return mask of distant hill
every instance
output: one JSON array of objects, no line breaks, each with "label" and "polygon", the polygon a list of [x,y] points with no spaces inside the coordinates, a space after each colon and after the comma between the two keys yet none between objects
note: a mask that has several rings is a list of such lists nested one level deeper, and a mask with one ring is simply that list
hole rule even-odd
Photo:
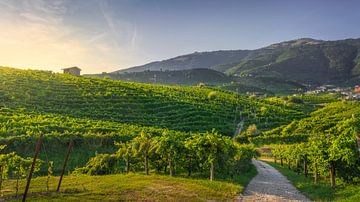
[{"label": "distant hill", "polygon": [[173,58],[166,60],[153,62],[140,66],[132,67],[127,69],[116,71],[122,73],[129,72],[127,73],[134,72],[151,71],[180,70],[206,68],[210,69],[214,68],[219,65],[237,62],[244,58],[248,55],[250,51],[246,50],[229,50],[227,51],[200,52],[191,53],[193,54],[184,55]]},{"label": "distant hill", "polygon": [[202,83],[208,86],[218,86],[222,89],[229,90],[241,93],[245,93],[249,92],[251,93],[255,92],[263,94],[292,94],[306,89],[306,86],[300,84],[292,81],[289,81],[278,78],[256,77],[243,77],[229,76],[221,72],[209,69],[189,69],[191,70],[165,71],[149,71],[125,73],[108,73],[85,75],[86,77],[109,78],[107,79],[126,81],[153,84],[171,85],[192,86]]},{"label": "distant hill", "polygon": [[272,45],[262,49],[256,50],[243,59],[237,64],[225,70],[227,74],[239,76],[264,77],[271,77],[294,81],[303,84],[319,85],[332,83],[340,85],[354,78],[359,77],[360,73],[360,40],[324,41],[309,39],[300,39]]},{"label": "distant hill", "polygon": [[289,94],[298,93],[305,90],[307,87],[298,83],[292,81],[284,80],[280,78],[260,77],[231,77],[235,80],[228,84],[222,85],[221,88],[224,89],[233,91],[241,93],[254,92],[271,95],[272,94],[283,94],[281,95]]},{"label": "distant hill", "polygon": [[227,74],[228,75],[244,78],[252,77],[252,80],[259,78],[271,78],[294,82],[300,85],[309,85],[316,86],[324,84],[351,85],[360,83],[360,39],[350,39],[334,41],[324,41],[307,38],[297,39],[298,40],[287,41],[275,44],[262,48],[254,50],[238,50],[205,52],[198,52],[148,64],[117,71],[116,73],[149,71],[181,70],[199,68],[206,68],[216,70]]},{"label": "distant hill", "polygon": [[144,83],[153,84],[180,85],[196,85],[200,83],[203,83],[207,85],[219,85],[231,82],[233,79],[221,72],[209,69],[188,69],[190,70],[168,71],[170,70],[162,71],[145,71],[141,72],[121,73],[107,73],[92,75],[84,75],[89,77],[110,78],[108,79],[127,81]]}]

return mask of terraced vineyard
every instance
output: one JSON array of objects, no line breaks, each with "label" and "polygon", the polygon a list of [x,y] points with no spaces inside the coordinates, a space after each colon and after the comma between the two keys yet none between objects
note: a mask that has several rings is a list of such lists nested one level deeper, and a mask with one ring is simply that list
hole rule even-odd
[{"label": "terraced vineyard", "polygon": [[[259,123],[259,128],[269,128],[286,123],[291,119],[302,116],[303,114],[290,108],[285,108],[281,105],[277,106],[267,104],[261,100],[257,100],[227,92],[222,92],[209,88],[187,87],[189,88],[178,87],[158,86],[97,79],[93,79],[57,74],[41,71],[27,71],[4,68],[0,68],[0,85],[1,106],[13,109],[23,108],[24,113],[55,114],[79,118],[85,118],[95,120],[106,120],[121,123],[128,123],[149,126],[163,127],[183,131],[203,131],[215,128],[225,134],[231,135],[240,119],[245,119],[246,123]],[[215,98],[209,98],[209,93],[215,90]],[[266,116],[271,124],[265,125]]]},{"label": "terraced vineyard", "polygon": [[[359,102],[338,101],[336,96],[331,95],[313,96],[306,95],[298,96],[263,98],[242,95],[209,87],[178,87],[151,85],[94,78],[77,77],[49,72],[29,70],[20,70],[1,67],[0,72],[0,145],[1,154],[2,163],[8,162],[5,157],[17,154],[23,158],[24,163],[33,154],[37,136],[41,131],[44,135],[42,150],[39,157],[43,162],[54,161],[53,171],[55,175],[60,173],[65,152],[69,142],[75,142],[68,165],[68,172],[80,173],[110,174],[129,171],[131,162],[132,171],[137,172],[144,170],[148,173],[148,162],[149,158],[151,173],[167,173],[166,167],[174,168],[174,163],[179,176],[193,173],[204,179],[210,169],[210,180],[214,177],[232,178],[241,175],[238,171],[246,173],[242,186],[246,184],[252,176],[250,159],[257,155],[253,145],[239,145],[242,141],[271,146],[273,155],[282,157],[284,152],[291,155],[286,156],[288,162],[301,162],[303,153],[309,144],[316,145],[320,140],[329,145],[325,147],[323,152],[332,153],[325,148],[335,148],[340,145],[340,151],[348,152],[349,159],[356,160],[333,159],[325,155],[320,158],[322,162],[337,162],[340,166],[336,166],[337,178],[352,182],[355,178],[345,179],[341,169],[354,171],[355,175],[358,171],[358,160],[348,148],[355,149],[353,134],[354,129],[353,122],[358,125],[358,119],[354,119],[354,115],[360,114]],[[244,123],[241,134],[232,140],[222,135],[232,136],[240,123]],[[329,174],[328,167],[333,164],[318,164],[322,170],[321,175],[325,176]],[[44,175],[48,172],[49,164],[42,163],[38,175]],[[15,179],[17,169],[12,169],[8,179]],[[349,141],[351,148],[346,144],[338,144],[336,139]],[[328,134],[332,134],[334,142],[327,142]],[[313,158],[309,152],[307,158]],[[298,168],[299,164],[291,166]]]},{"label": "terraced vineyard", "polygon": [[315,111],[311,113],[309,117],[304,118],[300,120],[293,120],[290,124],[279,127],[269,131],[266,131],[255,137],[251,137],[252,141],[258,142],[262,144],[277,143],[283,144],[286,143],[294,143],[303,142],[321,133],[328,133],[331,129],[336,127],[339,123],[345,122],[359,114],[360,114],[360,106],[359,102],[355,101],[342,102],[334,102],[328,103],[322,108]]},{"label": "terraced vineyard", "polygon": [[[21,155],[28,156],[32,154],[35,141],[39,132],[43,132],[49,155],[55,158],[55,171],[60,171],[63,154],[56,151],[65,151],[69,139],[73,139],[76,145],[74,154],[69,163],[70,168],[84,165],[88,159],[98,153],[114,152],[116,148],[112,142],[130,139],[144,129],[161,133],[164,128],[184,132],[200,132],[209,131],[214,128],[225,135],[233,135],[237,124],[242,119],[246,125],[256,123],[259,129],[266,130],[289,122],[295,118],[299,118],[305,115],[302,111],[295,106],[285,106],[281,103],[276,103],[261,99],[251,98],[233,93],[204,87],[181,87],[159,86],[108,80],[78,77],[43,71],[23,70],[1,67],[0,72],[0,129],[1,143],[9,146],[6,148],[10,151],[14,150]],[[45,159],[44,153],[40,158]]]}]

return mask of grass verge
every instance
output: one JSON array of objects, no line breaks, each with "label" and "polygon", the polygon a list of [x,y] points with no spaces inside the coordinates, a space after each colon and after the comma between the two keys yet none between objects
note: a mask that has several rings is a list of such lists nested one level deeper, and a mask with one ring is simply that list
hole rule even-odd
[{"label": "grass verge", "polygon": [[[252,168],[249,172],[236,178],[232,182],[226,181],[211,181],[204,179],[196,179],[158,175],[124,174],[97,176],[89,176],[85,175],[75,176],[65,176],[63,182],[60,193],[55,191],[59,177],[52,177],[50,180],[50,191],[46,191],[46,181],[47,177],[39,177],[32,180],[30,190],[28,196],[28,201],[101,201],[99,200],[108,201],[175,201],[204,201],[213,200],[220,201],[233,200],[239,193],[243,192],[244,188],[256,174],[256,169]],[[21,200],[21,195],[25,186],[25,180],[20,181],[20,188],[19,197],[15,199],[15,185],[16,181],[10,180],[5,182],[3,189],[6,191],[0,199],[19,201]]]}]

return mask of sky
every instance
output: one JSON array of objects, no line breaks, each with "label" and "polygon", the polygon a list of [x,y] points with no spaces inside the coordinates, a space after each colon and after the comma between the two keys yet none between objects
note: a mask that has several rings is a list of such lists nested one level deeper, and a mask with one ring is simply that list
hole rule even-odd
[{"label": "sky", "polygon": [[360,28],[359,24],[360,14],[360,1],[356,0],[198,0],[0,0],[0,66],[6,66],[27,69],[40,69],[58,72],[63,68],[74,66],[81,67],[83,73],[94,73],[109,72],[154,61],[166,59],[180,55],[201,51],[245,49],[255,49],[283,41],[306,37],[327,40],[335,40],[349,38],[360,38]]}]

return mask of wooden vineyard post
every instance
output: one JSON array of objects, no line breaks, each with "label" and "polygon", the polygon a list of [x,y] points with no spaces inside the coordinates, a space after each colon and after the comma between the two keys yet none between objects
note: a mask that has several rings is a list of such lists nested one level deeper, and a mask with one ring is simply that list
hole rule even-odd
[{"label": "wooden vineyard post", "polygon": [[335,167],[335,163],[336,162],[332,161],[330,163],[330,173],[331,187],[334,189],[336,185],[335,174],[336,176],[335,171],[336,173]]},{"label": "wooden vineyard post", "polygon": [[63,175],[64,175],[67,164],[68,159],[72,148],[73,146],[73,141],[70,141],[67,152],[64,162],[60,178],[57,189],[58,192],[60,190],[61,182],[62,184]]},{"label": "wooden vineyard post", "polygon": [[0,165],[0,187],[1,197],[3,193],[2,190],[2,184],[3,178],[2,180],[3,171],[3,167],[4,166]]},{"label": "wooden vineyard post", "polygon": [[306,156],[303,162],[304,166],[303,164],[304,168],[303,169],[304,171],[304,176],[307,177],[308,177],[308,168],[307,163],[307,159]]},{"label": "wooden vineyard post", "polygon": [[35,166],[37,157],[39,152],[41,148],[41,146],[43,135],[44,134],[40,133],[39,136],[38,142],[37,143],[34,157],[31,167],[30,172],[28,177],[26,186],[22,201],[25,202],[26,200],[27,195],[31,180],[32,176]]},{"label": "wooden vineyard post", "polygon": [[[357,147],[359,154],[360,157],[360,133],[358,132],[356,132],[356,135]],[[352,114],[352,118],[355,119],[356,118],[355,114]]]},{"label": "wooden vineyard post", "polygon": [[215,170],[214,166],[214,162],[212,160],[210,168],[210,181],[213,181],[214,179]]}]

